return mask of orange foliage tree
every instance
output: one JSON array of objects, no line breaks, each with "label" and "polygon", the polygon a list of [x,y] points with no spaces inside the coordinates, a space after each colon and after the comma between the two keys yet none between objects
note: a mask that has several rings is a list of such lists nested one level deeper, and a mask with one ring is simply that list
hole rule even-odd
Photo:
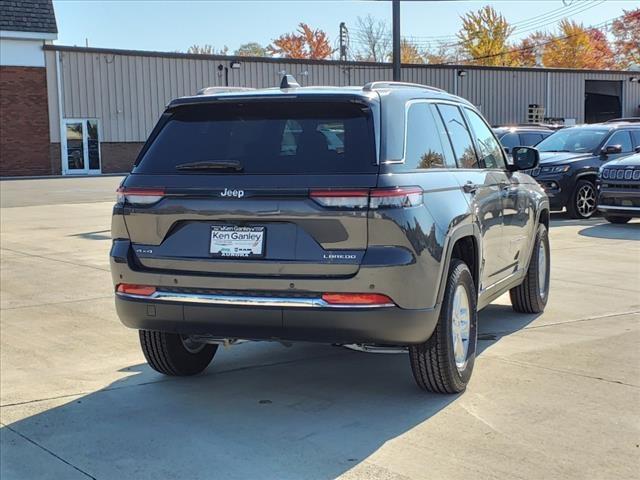
[{"label": "orange foliage tree", "polygon": [[640,64],[640,8],[628,11],[623,10],[624,14],[622,17],[613,22],[612,29],[612,33],[614,37],[614,43],[617,59],[621,67],[627,68],[633,64]]},{"label": "orange foliage tree", "polygon": [[336,49],[332,48],[327,35],[323,30],[317,29],[313,29],[304,23],[300,23],[298,28],[295,32],[284,34],[276,39],[267,47],[267,51],[272,55],[288,58],[317,59],[328,59]]},{"label": "orange foliage tree", "polygon": [[614,57],[606,37],[601,31],[586,28],[582,25],[573,21],[563,20],[560,24],[560,34],[556,36],[550,36],[544,47],[544,66],[551,67],[585,69],[606,69],[614,66]]}]

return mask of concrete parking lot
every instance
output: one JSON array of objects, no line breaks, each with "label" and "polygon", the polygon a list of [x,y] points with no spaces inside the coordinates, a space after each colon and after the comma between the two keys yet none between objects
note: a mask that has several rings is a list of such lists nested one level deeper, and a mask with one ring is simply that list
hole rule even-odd
[{"label": "concrete parking lot", "polygon": [[611,479],[640,477],[640,222],[613,226],[599,218],[577,222],[555,214],[551,226],[552,280],[550,303],[544,315],[514,315],[505,296],[480,314],[480,353],[469,389],[458,397],[422,394],[414,385],[406,355],[365,354],[327,345],[297,344],[289,348],[273,343],[242,344],[220,351],[204,375],[186,379],[170,379],[153,372],[145,363],[134,332],[122,326],[115,315],[108,263],[110,212],[119,177],[2,181],[1,238],[0,475],[2,479],[301,479],[401,479],[506,478],[515,479],[570,478]]}]

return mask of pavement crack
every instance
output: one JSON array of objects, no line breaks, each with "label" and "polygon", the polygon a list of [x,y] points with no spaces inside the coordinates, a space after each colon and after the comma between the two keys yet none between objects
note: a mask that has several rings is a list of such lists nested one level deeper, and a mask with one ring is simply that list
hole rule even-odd
[{"label": "pavement crack", "polygon": [[616,384],[626,386],[633,388],[640,389],[640,385],[631,384],[616,380],[593,375],[584,374],[572,371],[550,367],[543,366],[521,361],[509,359],[499,355],[495,355],[488,358],[494,358],[502,362],[520,366],[540,369],[568,375],[602,381],[602,382]]},{"label": "pavement crack", "polygon": [[479,338],[479,340],[498,340],[498,338],[489,338],[492,336],[500,337],[524,331],[565,325],[582,322],[593,321],[615,317],[640,314],[640,310],[632,310],[634,311],[620,312],[616,313],[570,320],[539,325],[534,325],[512,330],[507,330],[491,332],[480,332],[478,337],[483,336],[488,338]]},{"label": "pavement crack", "polygon": [[75,266],[89,268],[101,271],[107,272],[111,271],[108,269],[80,263],[63,260],[56,258],[52,258],[47,256],[35,254],[27,252],[24,252],[4,247],[2,249],[10,252],[19,254],[24,255],[30,257],[39,258],[52,261],[73,265]]},{"label": "pavement crack", "polygon": [[113,298],[113,294],[108,296],[104,296],[79,299],[39,304],[31,305],[23,305],[12,307],[6,307],[0,309],[2,311],[16,310],[21,309],[34,308],[50,306],[62,305],[66,304],[83,302],[99,300]]},{"label": "pavement crack", "polygon": [[61,457],[54,452],[44,446],[18,431],[14,428],[3,423],[0,423],[0,426],[9,430],[22,438],[28,442],[46,452],[55,458],[79,472],[85,476],[90,479],[97,480],[96,478],[87,472],[75,465]]}]

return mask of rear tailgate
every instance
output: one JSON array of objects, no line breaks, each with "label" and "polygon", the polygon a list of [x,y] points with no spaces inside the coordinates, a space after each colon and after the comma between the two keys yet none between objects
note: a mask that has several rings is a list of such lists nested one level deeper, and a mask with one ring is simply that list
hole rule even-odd
[{"label": "rear tailgate", "polygon": [[[367,245],[367,203],[361,196],[377,183],[373,114],[370,107],[352,102],[260,102],[182,106],[168,113],[161,128],[151,138],[133,172],[124,183],[125,202],[122,210],[133,247],[134,258],[142,268],[171,272],[242,276],[291,276],[328,277],[351,276],[357,272]],[[311,197],[335,194],[345,192],[346,201],[333,202]]]}]

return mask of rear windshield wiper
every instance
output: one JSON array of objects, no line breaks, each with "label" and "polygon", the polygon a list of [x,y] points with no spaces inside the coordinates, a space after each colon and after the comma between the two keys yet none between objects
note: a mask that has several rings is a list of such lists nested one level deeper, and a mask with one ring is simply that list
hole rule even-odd
[{"label": "rear windshield wiper", "polygon": [[235,160],[218,160],[214,161],[208,161],[192,162],[175,165],[177,170],[226,170],[237,171],[239,172],[243,170],[243,168],[240,162]]}]

